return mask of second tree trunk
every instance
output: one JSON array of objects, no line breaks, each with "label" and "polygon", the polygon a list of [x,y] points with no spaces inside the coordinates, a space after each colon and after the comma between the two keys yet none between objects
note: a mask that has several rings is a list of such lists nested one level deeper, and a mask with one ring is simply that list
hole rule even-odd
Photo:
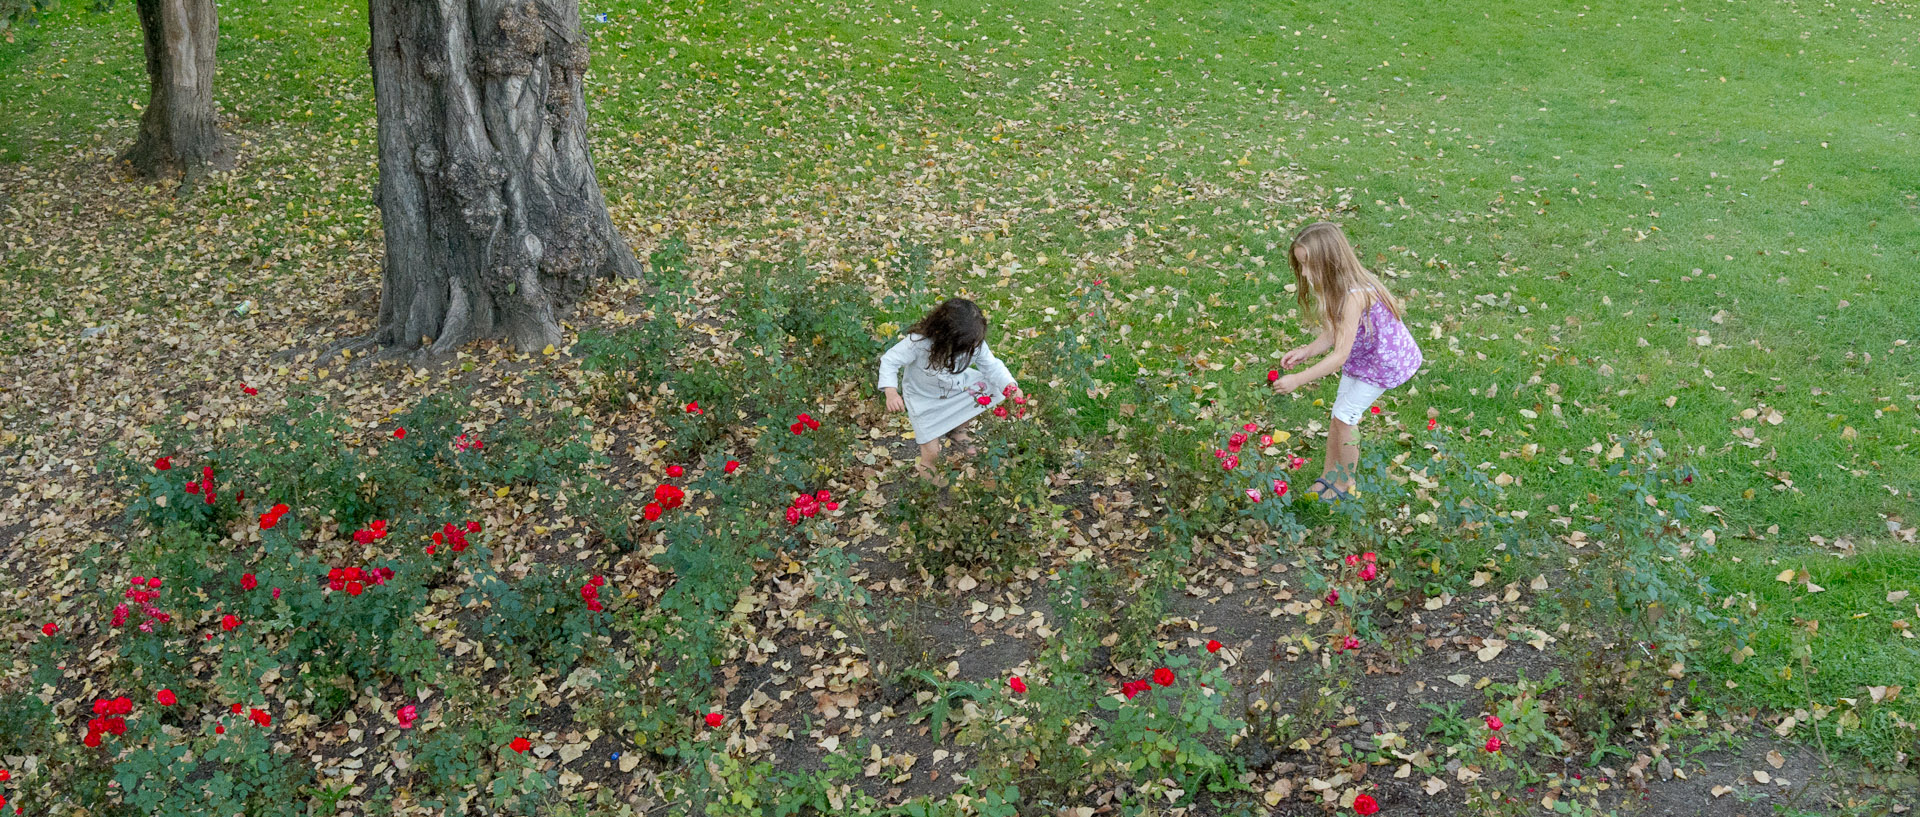
[{"label": "second tree trunk", "polygon": [[209,170],[225,170],[232,165],[231,145],[218,129],[212,91],[215,70],[218,24],[214,0],[137,0],[136,9],[143,33],[150,97],[135,144],[121,157],[141,173],[151,176],[184,175],[191,178]]},{"label": "second tree trunk", "polygon": [[639,275],[639,264],[611,222],[589,153],[582,82],[589,58],[575,0],[370,0],[371,59],[378,121],[379,187],[386,245],[379,322],[372,339],[383,346],[444,352],[477,338],[504,337],[524,352],[562,342],[559,312],[601,278]]}]

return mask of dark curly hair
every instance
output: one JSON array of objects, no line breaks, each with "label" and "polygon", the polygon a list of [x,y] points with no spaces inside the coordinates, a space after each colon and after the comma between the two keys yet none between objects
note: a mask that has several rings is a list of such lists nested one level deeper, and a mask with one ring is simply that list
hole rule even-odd
[{"label": "dark curly hair", "polygon": [[973,301],[963,298],[952,298],[943,302],[907,331],[912,335],[918,335],[930,341],[929,368],[957,374],[964,370],[971,362],[974,353],[984,341],[987,329],[987,322],[984,314]]}]

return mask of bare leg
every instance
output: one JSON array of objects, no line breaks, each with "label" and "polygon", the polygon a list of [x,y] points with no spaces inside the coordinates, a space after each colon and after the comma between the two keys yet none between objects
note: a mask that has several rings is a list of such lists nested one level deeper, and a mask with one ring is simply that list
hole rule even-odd
[{"label": "bare leg", "polygon": [[1353,479],[1357,465],[1359,451],[1355,425],[1333,419],[1329,429],[1326,452],[1321,479],[1331,488],[1340,491],[1351,491],[1354,485]]},{"label": "bare leg", "polygon": [[976,447],[972,445],[973,441],[971,435],[966,429],[971,422],[971,418],[948,432],[946,436],[959,446],[964,454],[971,455],[977,453]]},{"label": "bare leg", "polygon": [[938,438],[919,445],[919,456],[915,465],[916,471],[923,476],[930,477],[934,475],[941,448]]}]

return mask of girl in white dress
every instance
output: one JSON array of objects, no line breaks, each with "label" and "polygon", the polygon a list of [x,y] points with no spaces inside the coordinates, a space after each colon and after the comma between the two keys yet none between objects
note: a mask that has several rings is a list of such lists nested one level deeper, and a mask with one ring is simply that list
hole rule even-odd
[{"label": "girl in white dress", "polygon": [[945,301],[907,331],[906,338],[887,351],[881,359],[878,385],[884,392],[888,411],[907,411],[921,452],[916,468],[924,475],[931,475],[940,453],[940,438],[946,436],[964,447],[971,439],[961,428],[974,417],[1006,399],[1024,397],[1008,367],[995,357],[986,343],[987,323],[983,313],[971,300],[955,298]]}]

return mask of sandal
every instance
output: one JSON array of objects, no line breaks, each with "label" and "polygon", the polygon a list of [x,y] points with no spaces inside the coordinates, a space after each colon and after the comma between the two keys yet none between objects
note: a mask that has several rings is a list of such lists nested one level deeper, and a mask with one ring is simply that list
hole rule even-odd
[{"label": "sandal", "polygon": [[1340,489],[1323,477],[1314,481],[1305,492],[1314,495],[1319,501],[1335,501],[1351,499],[1351,494]]}]

